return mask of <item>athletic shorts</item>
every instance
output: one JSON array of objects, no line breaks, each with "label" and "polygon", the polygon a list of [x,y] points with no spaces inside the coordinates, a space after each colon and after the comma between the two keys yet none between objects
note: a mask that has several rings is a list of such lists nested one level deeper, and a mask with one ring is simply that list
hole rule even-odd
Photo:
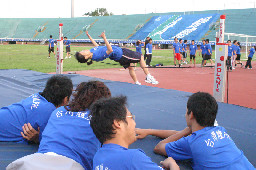
[{"label": "athletic shorts", "polygon": [[190,59],[195,59],[195,55],[190,55]]},{"label": "athletic shorts", "polygon": [[181,52],[181,53],[184,59],[185,58],[188,56],[186,56],[186,52]]},{"label": "athletic shorts", "polygon": [[51,47],[48,48],[49,53],[52,52],[54,52],[54,47],[49,48]]},{"label": "athletic shorts", "polygon": [[236,60],[240,60],[241,54],[237,54]]},{"label": "athletic shorts", "polygon": [[207,55],[206,53],[204,60],[207,60],[211,59],[211,55]]},{"label": "athletic shorts", "polygon": [[123,52],[122,58],[118,61],[116,62],[119,62],[121,66],[123,66],[125,69],[129,67],[130,65],[130,63],[136,63],[140,62],[142,54],[139,53],[125,48],[122,48],[122,52]]},{"label": "athletic shorts", "polygon": [[70,47],[66,46],[66,52],[70,52]]},{"label": "athletic shorts", "polygon": [[177,60],[181,60],[181,56],[180,53],[175,53],[175,57]]},{"label": "athletic shorts", "polygon": [[202,54],[202,57],[205,61],[206,54]]}]

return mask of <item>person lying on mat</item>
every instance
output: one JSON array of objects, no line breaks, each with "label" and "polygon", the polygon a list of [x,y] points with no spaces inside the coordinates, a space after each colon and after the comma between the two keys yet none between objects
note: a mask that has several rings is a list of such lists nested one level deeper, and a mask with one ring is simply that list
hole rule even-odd
[{"label": "person lying on mat", "polygon": [[[156,170],[163,169],[151,161],[151,159],[140,149],[128,149],[129,145],[130,145],[136,141],[135,127],[136,125],[135,120],[135,116],[130,113],[126,106],[127,98],[123,96],[115,97],[116,98],[101,99],[94,103],[91,108],[91,122],[90,124],[96,136],[99,140],[101,142],[102,146],[97,152],[94,157],[93,162],[93,169],[96,170],[106,169],[117,170],[129,170],[133,169],[144,170]],[[179,168],[175,161],[171,158],[169,158],[162,162],[163,168],[175,170]]]},{"label": "person lying on mat", "polygon": [[[76,167],[79,169],[92,169],[93,163],[93,158],[96,152],[100,148],[101,144],[94,134],[92,129],[90,126],[90,112],[89,108],[92,103],[103,97],[107,98],[111,96],[111,93],[109,89],[103,82],[97,81],[81,82],[77,87],[72,100],[68,106],[64,106],[60,107],[53,112],[44,131],[42,135],[42,139],[39,146],[38,153],[27,156],[16,161],[9,165],[9,168],[14,167],[17,169],[27,168],[28,165],[30,169],[37,169],[37,165],[43,164],[45,170],[48,166],[52,169],[63,169],[64,166],[67,169],[71,167]],[[51,160],[53,156],[55,156],[53,163]],[[62,159],[65,162],[61,162]]]},{"label": "person lying on mat", "polygon": [[[130,67],[131,63],[137,63],[139,62],[141,67],[146,75],[145,83],[146,82],[147,83],[158,84],[158,80],[157,82],[154,77],[150,74],[146,65],[143,55],[139,53],[125,48],[121,48],[117,46],[111,46],[106,38],[105,32],[104,32],[99,36],[102,37],[104,41],[106,46],[99,46],[95,41],[89,34],[88,31],[86,33],[89,39],[90,39],[94,46],[95,47],[90,50],[85,50],[78,52],[76,52],[75,56],[79,63],[87,63],[87,65],[89,65],[93,63],[92,61],[101,61],[107,58],[108,58],[115,61],[120,63],[125,69],[127,68],[129,69],[129,73],[135,84],[141,85],[137,78],[135,71],[133,67]],[[89,62],[87,61],[90,60]]]},{"label": "person lying on mat", "polygon": [[148,135],[152,135],[163,138],[167,138],[158,143],[154,149],[154,152],[161,155],[172,157],[176,160],[181,160],[192,159],[193,163],[193,169],[248,169],[254,169],[253,165],[249,162],[247,158],[244,156],[242,151],[238,149],[234,142],[223,127],[219,126],[214,126],[214,124],[218,109],[218,105],[214,97],[207,93],[201,92],[197,92],[189,97],[187,104],[187,111],[185,115],[187,126],[184,130],[180,131],[169,131],[146,129],[137,129],[138,138],[142,139]]},{"label": "person lying on mat", "polygon": [[[72,93],[73,85],[71,79],[65,76],[60,75],[56,75],[51,77],[47,82],[43,92],[36,93],[25,99],[17,103],[4,107],[0,108],[0,117],[3,119],[0,122],[0,141],[11,142],[24,143],[28,143],[28,138],[30,141],[39,142],[41,139],[42,133],[45,127],[52,112],[57,108],[68,103],[70,97]],[[34,128],[33,132],[29,130],[23,134],[23,130]],[[31,134],[33,137],[29,138]]]}]

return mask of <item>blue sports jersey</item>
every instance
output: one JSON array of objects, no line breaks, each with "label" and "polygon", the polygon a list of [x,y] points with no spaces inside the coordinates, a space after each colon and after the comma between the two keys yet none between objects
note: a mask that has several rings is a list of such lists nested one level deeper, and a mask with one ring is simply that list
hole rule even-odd
[{"label": "blue sports jersey", "polygon": [[175,53],[180,53],[179,48],[180,50],[180,43],[179,42],[175,43],[174,41],[173,46],[174,50],[175,48]]},{"label": "blue sports jersey", "polygon": [[218,126],[216,127],[206,127],[203,129],[196,131],[190,136],[184,137],[174,142],[169,142],[171,143],[166,144],[165,148],[166,152],[169,157],[173,157],[175,160],[179,160],[192,159],[193,163],[192,167],[199,170],[204,169],[254,169],[252,165],[243,154],[243,152],[237,148],[237,147],[226,131],[223,127]]},{"label": "blue sports jersey", "polygon": [[187,48],[187,44],[183,43],[183,45],[184,51],[182,52],[186,52],[187,51],[186,46]]},{"label": "blue sports jersey", "polygon": [[[208,44],[210,43],[206,44],[206,53],[207,55],[211,55],[212,53],[212,48],[210,44]],[[210,49],[210,53],[209,51]]]},{"label": "blue sports jersey", "polygon": [[115,144],[104,144],[95,155],[94,159],[93,160],[93,168],[94,170],[98,169],[100,170],[102,169],[107,170],[105,169],[112,170],[160,170],[164,170],[156,164],[151,161],[151,160],[142,150],[138,149],[128,149],[119,145]]},{"label": "blue sports jersey", "polygon": [[146,54],[152,54],[152,44],[148,43],[146,46]]},{"label": "blue sports jersey", "polygon": [[49,47],[52,46],[50,47],[54,47],[54,39],[49,39]]},{"label": "blue sports jersey", "polygon": [[240,46],[237,46],[237,54],[241,54],[240,50],[241,50]]},{"label": "blue sports jersey", "polygon": [[70,47],[71,41],[69,40],[64,40],[65,42],[63,43],[67,46],[65,47]]},{"label": "blue sports jersey", "polygon": [[232,56],[232,50],[233,52],[232,46],[228,46],[228,56]]},{"label": "blue sports jersey", "polygon": [[62,106],[54,111],[51,116],[46,127],[42,137],[38,152],[41,153],[53,152],[58,154],[72,159],[79,163],[86,169],[92,169],[93,162],[93,158],[96,152],[100,147],[100,143],[94,134],[90,126],[90,120],[89,111],[79,112],[75,112],[67,111],[64,106]]},{"label": "blue sports jersey", "polygon": [[141,52],[143,46],[145,45],[143,44],[138,44],[140,45],[136,45],[136,52],[140,52],[138,53],[142,54],[142,50]]},{"label": "blue sports jersey", "polygon": [[206,46],[207,44],[203,45],[201,45],[200,48],[202,50],[202,54],[206,54],[207,53]]},{"label": "blue sports jersey", "polygon": [[51,114],[56,108],[53,104],[49,102],[43,97],[38,93],[34,94],[18,103],[13,104],[9,106],[1,108],[0,111],[0,117],[5,119],[3,120],[5,121],[0,121],[0,141],[9,141],[21,143],[27,143],[27,140],[22,137],[21,132],[23,132],[22,127],[25,123],[30,123],[33,128],[37,130],[39,126],[40,130],[39,139],[40,142],[42,135],[42,133],[46,125]]},{"label": "blue sports jersey", "polygon": [[190,55],[195,55],[197,49],[197,45],[194,44],[193,46],[191,43],[190,48]]},{"label": "blue sports jersey", "polygon": [[122,57],[123,53],[121,48],[117,46],[112,46],[113,52],[111,54],[107,55],[106,50],[107,52],[107,47],[105,46],[98,46],[93,48],[89,51],[92,53],[93,53],[92,60],[97,61],[101,61],[107,58],[110,58],[112,60],[119,61]]},{"label": "blue sports jersey", "polygon": [[250,52],[248,56],[248,57],[252,58],[255,52],[255,48],[253,47],[249,50]]},{"label": "blue sports jersey", "polygon": [[237,51],[237,46],[233,44],[232,45],[232,55],[235,55]]}]

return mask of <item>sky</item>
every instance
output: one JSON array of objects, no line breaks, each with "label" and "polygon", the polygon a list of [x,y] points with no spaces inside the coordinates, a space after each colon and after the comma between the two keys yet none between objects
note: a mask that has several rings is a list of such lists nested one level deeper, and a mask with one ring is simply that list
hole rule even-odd
[{"label": "sky", "polygon": [[[124,14],[128,15],[135,14],[158,13],[174,12],[195,11],[212,10],[235,9],[251,8],[255,8],[256,0],[180,0],[153,0],[153,4],[151,0],[97,0],[93,1],[83,0],[74,0],[75,17],[83,17],[84,13],[92,11],[97,8],[107,8],[108,11],[114,13],[114,15],[120,15]],[[71,18],[71,0],[1,0],[0,18]]]}]

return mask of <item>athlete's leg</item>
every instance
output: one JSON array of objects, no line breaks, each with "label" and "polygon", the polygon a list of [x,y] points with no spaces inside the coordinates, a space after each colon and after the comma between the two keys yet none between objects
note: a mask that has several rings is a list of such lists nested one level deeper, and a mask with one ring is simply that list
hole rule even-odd
[{"label": "athlete's leg", "polygon": [[129,71],[129,73],[131,77],[135,83],[138,81],[133,67],[128,67]]},{"label": "athlete's leg", "polygon": [[146,65],[143,55],[141,55],[140,66],[143,70],[146,75],[150,74],[149,73],[148,68],[146,68]]}]

